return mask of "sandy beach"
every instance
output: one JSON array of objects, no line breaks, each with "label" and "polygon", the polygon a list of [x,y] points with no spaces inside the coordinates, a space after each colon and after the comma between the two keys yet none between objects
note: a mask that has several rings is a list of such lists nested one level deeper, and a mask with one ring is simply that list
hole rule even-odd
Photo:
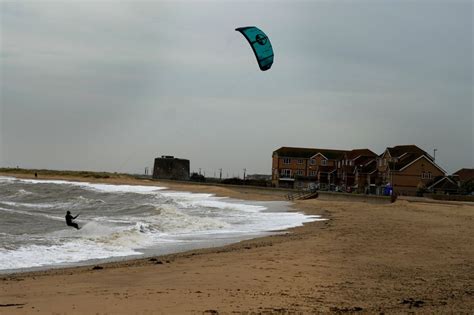
[{"label": "sandy beach", "polygon": [[[0,314],[297,314],[322,313],[470,313],[474,307],[474,205],[459,203],[427,203],[419,201],[399,200],[391,204],[378,204],[356,201],[336,201],[312,199],[294,202],[294,208],[305,213],[322,215],[329,220],[310,223],[278,235],[254,239],[223,247],[198,250],[153,258],[104,264],[97,268],[89,266],[1,276]],[[249,188],[221,187],[168,182],[164,183],[121,178],[99,180],[106,183],[152,185],[165,186],[175,190],[213,193],[217,195],[249,200],[284,200],[284,193]],[[83,178],[62,178],[72,180],[86,180]]]}]

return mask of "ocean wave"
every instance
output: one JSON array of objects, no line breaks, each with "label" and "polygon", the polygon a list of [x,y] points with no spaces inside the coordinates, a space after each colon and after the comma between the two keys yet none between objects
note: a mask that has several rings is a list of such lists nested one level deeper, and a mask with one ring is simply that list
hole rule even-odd
[{"label": "ocean wave", "polygon": [[43,213],[36,212],[32,212],[21,210],[15,209],[11,209],[0,207],[0,211],[13,213],[16,214],[32,216],[48,218],[49,219],[59,221],[64,221],[64,217],[60,217],[47,214]]},{"label": "ocean wave", "polygon": [[194,232],[205,231],[209,232],[212,231],[216,231],[226,229],[230,227],[230,225],[224,221],[217,218],[212,218],[187,214],[176,207],[171,205],[163,205],[156,208],[156,214],[153,218],[153,223],[156,228],[161,231],[174,234]]},{"label": "ocean wave", "polygon": [[217,197],[211,194],[197,194],[185,192],[167,192],[162,194],[163,196],[171,198],[180,208],[186,208],[184,209],[203,207],[209,208],[213,208],[225,210],[234,210],[248,212],[259,212],[263,211],[268,208],[264,206],[254,205],[236,202],[230,200],[226,197]]},{"label": "ocean wave", "polygon": [[17,179],[13,177],[4,176],[0,176],[0,182],[11,182],[15,180]]},{"label": "ocean wave", "polygon": [[18,181],[35,184],[52,184],[67,185],[78,186],[82,188],[85,188],[103,192],[120,193],[118,192],[133,193],[147,194],[154,193],[167,188],[165,187],[152,186],[134,185],[122,185],[106,184],[83,182],[77,182],[61,180],[44,180],[22,179],[18,179]]},{"label": "ocean wave", "polygon": [[20,189],[11,197],[21,197],[29,195],[35,195],[35,193],[34,192],[28,191],[24,189]]},{"label": "ocean wave", "polygon": [[28,203],[22,202],[4,201],[0,201],[0,204],[3,204],[16,207],[17,206],[31,208],[45,209],[50,208],[59,208],[63,207],[68,204],[66,203]]},{"label": "ocean wave", "polygon": [[94,259],[101,259],[113,257],[122,257],[124,256],[139,255],[143,253],[124,246],[113,246],[115,245],[100,246],[96,243],[85,240],[65,243],[60,245],[27,245],[14,250],[8,250],[0,251],[0,270],[37,267],[49,265],[58,265],[68,263],[74,263]]},{"label": "ocean wave", "polygon": [[[7,199],[6,203],[0,201],[0,211],[14,213],[20,216],[11,218],[20,221],[33,221],[43,225],[37,225],[39,230],[33,234],[26,225],[19,224],[13,233],[21,234],[11,238],[0,233],[6,244],[13,244],[0,251],[0,269],[10,269],[68,263],[74,263],[85,260],[134,255],[139,255],[142,248],[147,248],[154,251],[164,243],[172,244],[178,248],[180,242],[192,242],[209,239],[218,234],[239,235],[251,235],[288,228],[320,219],[316,217],[293,212],[285,212],[285,205],[278,211],[271,212],[268,208],[273,209],[270,203],[235,200],[210,194],[197,194],[186,192],[162,191],[164,187],[97,184],[77,182],[36,180],[15,180],[11,186],[2,184],[2,199]],[[81,229],[77,230],[64,224],[64,212],[70,209],[74,214],[83,213],[77,220]],[[24,220],[24,216],[44,217],[51,221],[28,218]],[[17,199],[9,198],[13,193],[24,194]],[[12,231],[3,228],[0,221],[1,232]],[[31,184],[42,183],[38,187]]]}]

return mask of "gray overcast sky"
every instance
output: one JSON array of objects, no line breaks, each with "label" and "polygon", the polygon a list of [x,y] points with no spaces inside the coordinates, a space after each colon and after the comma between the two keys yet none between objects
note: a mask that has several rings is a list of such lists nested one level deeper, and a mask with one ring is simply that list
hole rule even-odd
[{"label": "gray overcast sky", "polygon": [[[167,154],[190,159],[192,170],[201,169],[212,176],[219,167],[231,176],[247,168],[247,173],[271,173],[271,153],[282,145],[341,149],[368,148],[379,154],[388,146],[400,144],[416,144],[430,153],[437,147],[437,162],[448,172],[474,165],[473,122],[473,1],[260,1],[188,1],[172,2],[150,1],[1,1],[1,34],[0,69],[1,75],[0,166],[12,167],[142,172],[145,166],[152,166],[154,157]],[[257,25],[270,37],[275,53],[275,63],[270,71],[260,72],[248,43],[235,27]]]}]

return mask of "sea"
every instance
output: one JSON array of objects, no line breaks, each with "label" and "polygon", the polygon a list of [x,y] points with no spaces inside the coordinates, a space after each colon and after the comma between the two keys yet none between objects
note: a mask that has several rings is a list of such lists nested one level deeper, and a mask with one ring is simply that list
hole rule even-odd
[{"label": "sea", "polygon": [[[6,273],[85,265],[96,263],[168,254],[194,249],[219,246],[274,233],[309,222],[325,219],[318,216],[292,211],[288,202],[250,201],[219,197],[211,194],[171,191],[165,187],[130,185],[117,185],[55,180],[35,180],[0,177],[0,273]],[[79,230],[65,225],[66,210],[79,217],[75,220],[80,226]]]}]

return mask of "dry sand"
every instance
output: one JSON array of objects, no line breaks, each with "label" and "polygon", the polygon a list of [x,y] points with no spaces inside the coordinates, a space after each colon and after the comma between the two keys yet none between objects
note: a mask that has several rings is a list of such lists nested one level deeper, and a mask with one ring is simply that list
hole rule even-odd
[{"label": "dry sand", "polygon": [[[474,205],[450,203],[428,203],[400,200],[392,204],[376,204],[348,201],[324,201],[315,199],[295,202],[295,208],[309,214],[323,214],[329,221],[316,222],[292,229],[284,234],[256,239],[218,248],[199,250],[161,257],[101,265],[104,269],[92,270],[92,266],[4,276],[0,282],[0,314],[257,314],[358,313],[471,313],[474,308]],[[171,188],[197,192],[211,192],[223,196],[253,200],[283,200],[283,193],[247,188],[231,188],[167,183],[161,184]],[[115,183],[144,183],[128,179],[100,180]]]}]

